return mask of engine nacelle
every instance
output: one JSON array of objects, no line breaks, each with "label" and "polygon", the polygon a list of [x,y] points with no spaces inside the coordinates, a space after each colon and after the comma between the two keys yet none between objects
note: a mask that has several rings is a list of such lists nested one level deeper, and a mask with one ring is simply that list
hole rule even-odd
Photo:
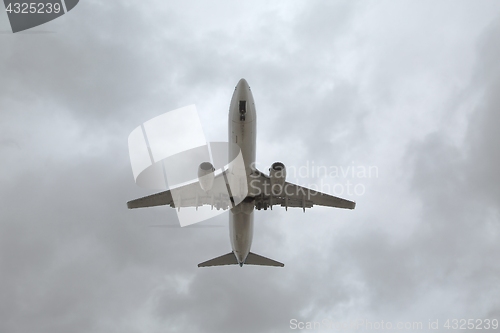
[{"label": "engine nacelle", "polygon": [[277,195],[281,194],[286,178],[286,169],[283,163],[279,162],[276,162],[272,164],[270,170],[269,168],[269,172],[271,183],[271,190],[273,195]]},{"label": "engine nacelle", "polygon": [[215,170],[212,164],[208,162],[204,162],[199,165],[198,172],[198,177],[200,185],[200,186],[205,192],[209,191],[212,187],[214,182],[214,172]]}]

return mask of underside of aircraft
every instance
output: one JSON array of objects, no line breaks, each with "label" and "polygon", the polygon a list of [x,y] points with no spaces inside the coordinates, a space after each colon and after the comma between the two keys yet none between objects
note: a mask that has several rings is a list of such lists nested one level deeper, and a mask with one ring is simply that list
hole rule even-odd
[{"label": "underside of aircraft", "polygon": [[232,251],[216,258],[200,263],[198,267],[230,265],[255,265],[284,267],[283,263],[250,252],[253,235],[253,210],[265,210],[278,206],[289,208],[311,208],[315,205],[354,210],[356,203],[351,201],[286,182],[286,166],[279,161],[272,164],[267,175],[255,168],[256,136],[256,112],[252,93],[245,79],[241,79],[236,86],[230,105],[229,113],[228,164],[217,172],[211,162],[205,161],[198,166],[198,179],[182,186],[127,202],[128,209],[167,205],[178,210],[189,207],[198,211],[198,207],[209,206],[214,210],[229,210],[229,228]]}]

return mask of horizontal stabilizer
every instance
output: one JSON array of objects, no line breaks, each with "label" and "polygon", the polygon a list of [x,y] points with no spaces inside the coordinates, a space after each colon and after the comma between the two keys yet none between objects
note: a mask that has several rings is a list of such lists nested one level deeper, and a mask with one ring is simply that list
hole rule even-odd
[{"label": "horizontal stabilizer", "polygon": [[230,253],[223,255],[207,261],[198,264],[198,268],[199,267],[220,266],[238,264],[236,257],[233,252],[230,252]]},{"label": "horizontal stabilizer", "polygon": [[274,260],[258,255],[254,253],[250,252],[247,257],[244,263],[244,264],[251,265],[271,266],[284,267],[284,264]]}]

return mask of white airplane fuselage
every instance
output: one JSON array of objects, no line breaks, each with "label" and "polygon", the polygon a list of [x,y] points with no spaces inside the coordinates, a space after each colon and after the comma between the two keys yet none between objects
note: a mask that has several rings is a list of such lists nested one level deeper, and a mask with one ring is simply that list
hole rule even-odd
[{"label": "white airplane fuselage", "polygon": [[[240,150],[244,161],[246,180],[249,190],[251,189],[250,182],[250,175],[254,169],[256,154],[256,111],[253,96],[249,86],[245,79],[241,79],[238,83],[233,94],[229,111],[228,131],[229,152],[229,162],[235,159]],[[250,251],[253,236],[254,214],[254,204],[253,200],[245,200],[230,210],[229,215],[229,227],[231,246],[240,266],[242,266]],[[233,144],[240,148],[235,150]]]}]

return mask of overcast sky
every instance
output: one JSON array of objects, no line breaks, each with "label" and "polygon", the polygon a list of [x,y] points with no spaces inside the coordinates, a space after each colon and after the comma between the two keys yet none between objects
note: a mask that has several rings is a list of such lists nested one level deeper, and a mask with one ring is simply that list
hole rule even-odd
[{"label": "overcast sky", "polygon": [[[82,0],[71,12],[50,23],[12,35],[5,10],[0,12],[0,332],[94,333],[177,332],[281,332],[290,330],[290,320],[343,322],[358,320],[393,322],[422,321],[426,330],[428,320],[464,319],[500,319],[500,130],[500,3],[496,1],[128,1]],[[249,266],[198,268],[197,264],[230,251],[226,213],[204,223],[225,227],[180,229],[148,226],[177,223],[175,210],[165,207],[127,211],[126,201],[152,193],[135,185],[126,144],[130,132],[142,123],[165,112],[196,103],[208,141],[227,141],[227,115],[232,91],[240,78],[248,79],[257,107],[257,165],[265,172],[274,161],[282,161],[290,169],[310,165],[343,168],[376,168],[370,177],[347,175],[288,179],[303,184],[358,185],[359,195],[329,192],[358,202],[355,211],[318,207],[309,210],[277,208],[255,213],[255,231],[252,251],[285,263],[285,268]]]}]

